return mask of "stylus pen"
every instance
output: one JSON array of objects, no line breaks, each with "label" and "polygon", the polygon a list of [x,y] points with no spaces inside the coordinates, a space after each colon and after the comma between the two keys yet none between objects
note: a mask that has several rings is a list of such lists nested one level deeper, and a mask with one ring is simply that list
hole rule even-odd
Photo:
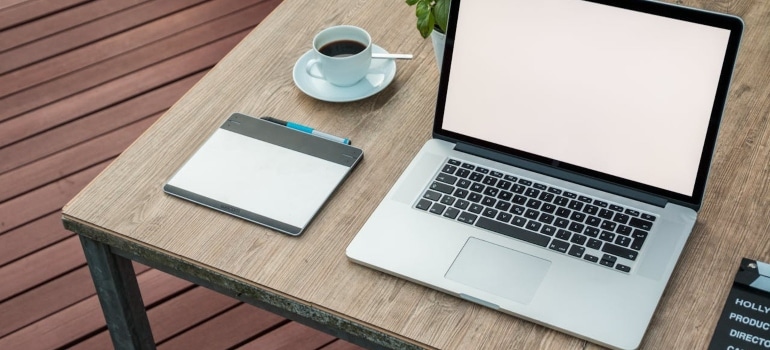
[{"label": "stylus pen", "polygon": [[303,132],[329,140],[343,144],[350,145],[351,143],[349,139],[336,136],[332,135],[319,131],[307,126],[296,123],[284,121],[276,118],[265,116],[266,117],[261,117],[261,119],[297,130]]}]

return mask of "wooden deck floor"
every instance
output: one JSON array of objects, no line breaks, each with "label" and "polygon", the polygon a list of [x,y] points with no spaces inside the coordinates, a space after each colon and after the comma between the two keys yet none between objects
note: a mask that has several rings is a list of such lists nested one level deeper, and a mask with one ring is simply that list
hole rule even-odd
[{"label": "wooden deck floor", "polygon": [[[77,236],[61,228],[60,208],[221,59],[231,48],[278,5],[281,0],[0,0],[0,349],[106,349],[112,347]],[[135,265],[156,342],[161,349],[216,349],[244,347],[263,349],[357,349],[353,345],[147,267]]]}]

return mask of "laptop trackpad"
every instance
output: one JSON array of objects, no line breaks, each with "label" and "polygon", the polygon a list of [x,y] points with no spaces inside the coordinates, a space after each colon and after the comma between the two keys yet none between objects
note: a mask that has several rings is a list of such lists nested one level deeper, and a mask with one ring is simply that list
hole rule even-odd
[{"label": "laptop trackpad", "polygon": [[446,278],[498,296],[524,304],[529,303],[545,276],[552,262],[534,256],[474,238],[469,238],[465,245],[446,274]]}]

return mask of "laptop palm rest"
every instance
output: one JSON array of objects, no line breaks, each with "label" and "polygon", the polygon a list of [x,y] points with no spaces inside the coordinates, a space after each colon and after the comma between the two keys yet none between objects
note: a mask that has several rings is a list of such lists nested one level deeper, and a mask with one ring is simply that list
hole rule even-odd
[{"label": "laptop palm rest", "polygon": [[446,278],[503,298],[524,304],[528,304],[543,280],[551,264],[550,261],[474,238],[469,238],[466,243],[445,275]]}]

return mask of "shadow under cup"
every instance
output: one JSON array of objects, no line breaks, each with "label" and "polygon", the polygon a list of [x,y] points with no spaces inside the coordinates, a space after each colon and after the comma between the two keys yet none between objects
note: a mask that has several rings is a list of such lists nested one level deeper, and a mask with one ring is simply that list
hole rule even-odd
[{"label": "shadow under cup", "polygon": [[370,67],[372,47],[371,38],[367,32],[359,27],[343,25],[327,28],[317,34],[313,41],[313,47],[316,57],[308,62],[307,71],[311,76],[325,80],[332,84],[339,86],[350,86],[355,84],[365,77]]}]

